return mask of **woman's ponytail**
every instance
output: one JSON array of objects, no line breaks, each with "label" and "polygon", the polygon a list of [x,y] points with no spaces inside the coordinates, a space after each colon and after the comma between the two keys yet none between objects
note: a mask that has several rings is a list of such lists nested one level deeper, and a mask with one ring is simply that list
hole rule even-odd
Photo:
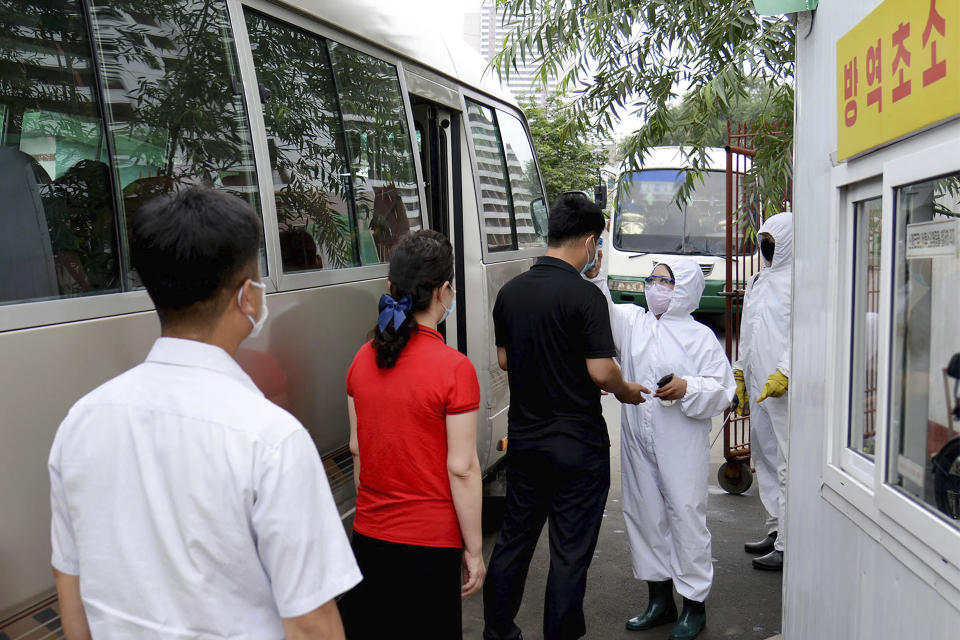
[{"label": "woman's ponytail", "polygon": [[402,323],[396,329],[391,321],[381,332],[378,325],[374,330],[373,345],[376,351],[376,360],[379,368],[390,368],[395,365],[403,349],[407,344],[416,328],[416,322],[412,313],[408,313]]},{"label": "woman's ponytail", "polygon": [[[395,315],[386,323],[379,322],[373,330],[373,346],[376,352],[377,365],[381,368],[391,368],[396,364],[403,350],[417,329],[414,313],[429,308],[435,290],[453,278],[453,256],[451,244],[445,236],[435,231],[425,230],[403,237],[393,250],[389,275],[391,300],[385,304],[409,307],[409,311],[401,311],[403,319],[398,323],[399,317]],[[409,296],[409,305],[399,303]],[[384,313],[384,303],[382,299],[380,312]]]}]

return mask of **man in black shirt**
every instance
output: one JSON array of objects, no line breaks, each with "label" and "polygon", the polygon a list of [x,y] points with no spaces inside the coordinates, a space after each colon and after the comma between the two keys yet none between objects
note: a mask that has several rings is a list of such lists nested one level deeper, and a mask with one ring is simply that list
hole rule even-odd
[{"label": "man in black shirt", "polygon": [[549,214],[549,250],[529,271],[513,279],[500,290],[493,313],[499,364],[508,374],[511,397],[509,414],[507,464],[507,491],[504,520],[491,558],[484,591],[485,640],[516,640],[523,637],[514,620],[520,605],[529,564],[544,524],[548,519],[551,561],[545,597],[544,640],[580,639],[586,631],[582,606],[588,569],[597,541],[609,484],[609,439],[600,404],[600,389],[614,393],[623,402],[638,404],[649,390],[637,384],[625,382],[613,357],[616,353],[605,299],[598,289],[580,276],[598,260],[599,238],[605,223],[601,209],[581,195],[563,195]]}]

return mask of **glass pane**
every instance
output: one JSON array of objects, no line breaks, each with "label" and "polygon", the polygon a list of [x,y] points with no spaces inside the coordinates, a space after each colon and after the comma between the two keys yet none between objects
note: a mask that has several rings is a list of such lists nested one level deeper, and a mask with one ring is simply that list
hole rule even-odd
[{"label": "glass pane", "polygon": [[622,251],[669,253],[680,253],[683,246],[684,229],[683,212],[673,200],[685,178],[683,172],[671,169],[665,170],[647,170],[634,173],[623,177],[629,183],[624,196],[620,199],[613,232],[613,246]]},{"label": "glass pane", "polygon": [[956,329],[960,308],[960,261],[957,249],[960,208],[960,174],[899,188],[896,193],[897,248],[893,314],[895,329],[889,462],[887,472],[888,482],[960,526],[960,462],[958,458],[959,441],[954,437],[960,424],[957,384],[960,372],[960,333]]},{"label": "glass pane", "polygon": [[341,44],[330,42],[329,49],[336,80],[351,167],[354,175],[354,197],[358,220],[358,247],[361,265],[388,262],[393,248],[401,236],[421,229],[420,202],[411,142],[397,71],[393,65]]},{"label": "glass pane", "polygon": [[469,122],[474,143],[481,194],[480,200],[484,230],[489,251],[507,250],[515,248],[507,165],[504,158],[500,136],[493,110],[467,100]]},{"label": "glass pane", "polygon": [[117,235],[102,125],[87,33],[80,2],[67,0],[24,0],[2,3],[0,37],[0,199],[4,204],[0,219],[0,304],[117,291],[120,287],[116,240]]},{"label": "glass pane", "polygon": [[515,216],[518,247],[542,247],[546,245],[547,227],[543,193],[537,166],[527,133],[521,121],[511,114],[498,110],[497,117],[505,150]]},{"label": "glass pane", "polygon": [[851,372],[850,424],[848,447],[872,460],[875,452],[877,397],[878,320],[880,289],[881,226],[882,199],[878,197],[854,204],[855,228],[855,242],[853,332],[853,364]]},{"label": "glass pane", "polygon": [[225,1],[179,0],[150,4],[148,11],[139,0],[90,0],[99,66],[109,90],[108,129],[115,149],[114,169],[119,178],[125,217],[153,197],[187,185],[203,184],[225,190],[242,198],[259,212],[252,144]]},{"label": "glass pane", "polygon": [[678,207],[674,199],[686,176],[686,172],[673,169],[650,169],[627,175],[623,178],[628,184],[624,197],[620,198],[614,225],[614,245],[624,251],[723,256],[726,249],[726,192],[725,173],[718,171],[708,171],[703,174],[703,182],[695,181],[694,191],[684,208]]},{"label": "glass pane", "polygon": [[726,249],[726,177],[724,172],[716,171],[708,171],[703,174],[703,183],[695,180],[695,189],[684,209],[684,254],[724,256]]},{"label": "glass pane", "polygon": [[254,12],[247,12],[246,19],[263,105],[280,234],[280,245],[284,272],[355,266],[359,264],[350,177],[344,146],[344,134],[337,106],[336,89],[324,40]]}]

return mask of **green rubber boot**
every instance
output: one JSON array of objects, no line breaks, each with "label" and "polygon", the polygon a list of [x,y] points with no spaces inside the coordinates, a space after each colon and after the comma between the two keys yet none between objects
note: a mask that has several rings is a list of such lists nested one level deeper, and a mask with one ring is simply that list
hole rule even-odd
[{"label": "green rubber boot", "polygon": [[669,636],[669,640],[692,640],[698,636],[705,626],[706,619],[705,610],[705,603],[693,601],[683,597],[683,609]]},{"label": "green rubber boot", "polygon": [[626,630],[637,631],[651,629],[677,620],[677,609],[673,597],[673,584],[672,579],[660,582],[648,581],[649,597],[649,603],[647,609],[642,615],[634,617],[627,621]]}]

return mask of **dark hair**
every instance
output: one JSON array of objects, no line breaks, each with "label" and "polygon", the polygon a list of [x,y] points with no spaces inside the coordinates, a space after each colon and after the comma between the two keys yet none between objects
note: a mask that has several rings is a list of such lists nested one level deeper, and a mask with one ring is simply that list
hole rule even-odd
[{"label": "dark hair", "polygon": [[427,309],[430,305],[434,291],[454,277],[452,247],[445,235],[432,230],[424,230],[403,237],[393,249],[389,270],[390,294],[397,301],[408,295],[412,298],[412,308],[401,325],[395,329],[391,321],[381,333],[378,326],[373,329],[373,342],[378,367],[383,368],[393,367],[417,326],[412,313]]},{"label": "dark hair", "polygon": [[317,246],[313,237],[302,226],[283,230],[279,234],[282,262],[284,272],[300,271],[301,270],[321,268],[322,264],[317,253]]},{"label": "dark hair", "polygon": [[668,271],[670,279],[675,281],[676,278],[672,269],[669,265],[663,262],[658,262],[654,264],[654,271],[657,267],[662,266]]},{"label": "dark hair", "polygon": [[131,216],[131,261],[156,307],[161,323],[210,319],[221,312],[226,302],[221,292],[239,285],[248,277],[254,276],[262,232],[261,221],[248,204],[238,197],[203,187],[191,187],[180,192],[155,198],[137,209]]},{"label": "dark hair", "polygon": [[606,221],[599,206],[582,194],[572,194],[568,193],[560,196],[550,211],[548,222],[548,240],[550,246],[559,246],[573,239],[579,238],[591,232],[596,236],[602,233],[605,227]]}]

